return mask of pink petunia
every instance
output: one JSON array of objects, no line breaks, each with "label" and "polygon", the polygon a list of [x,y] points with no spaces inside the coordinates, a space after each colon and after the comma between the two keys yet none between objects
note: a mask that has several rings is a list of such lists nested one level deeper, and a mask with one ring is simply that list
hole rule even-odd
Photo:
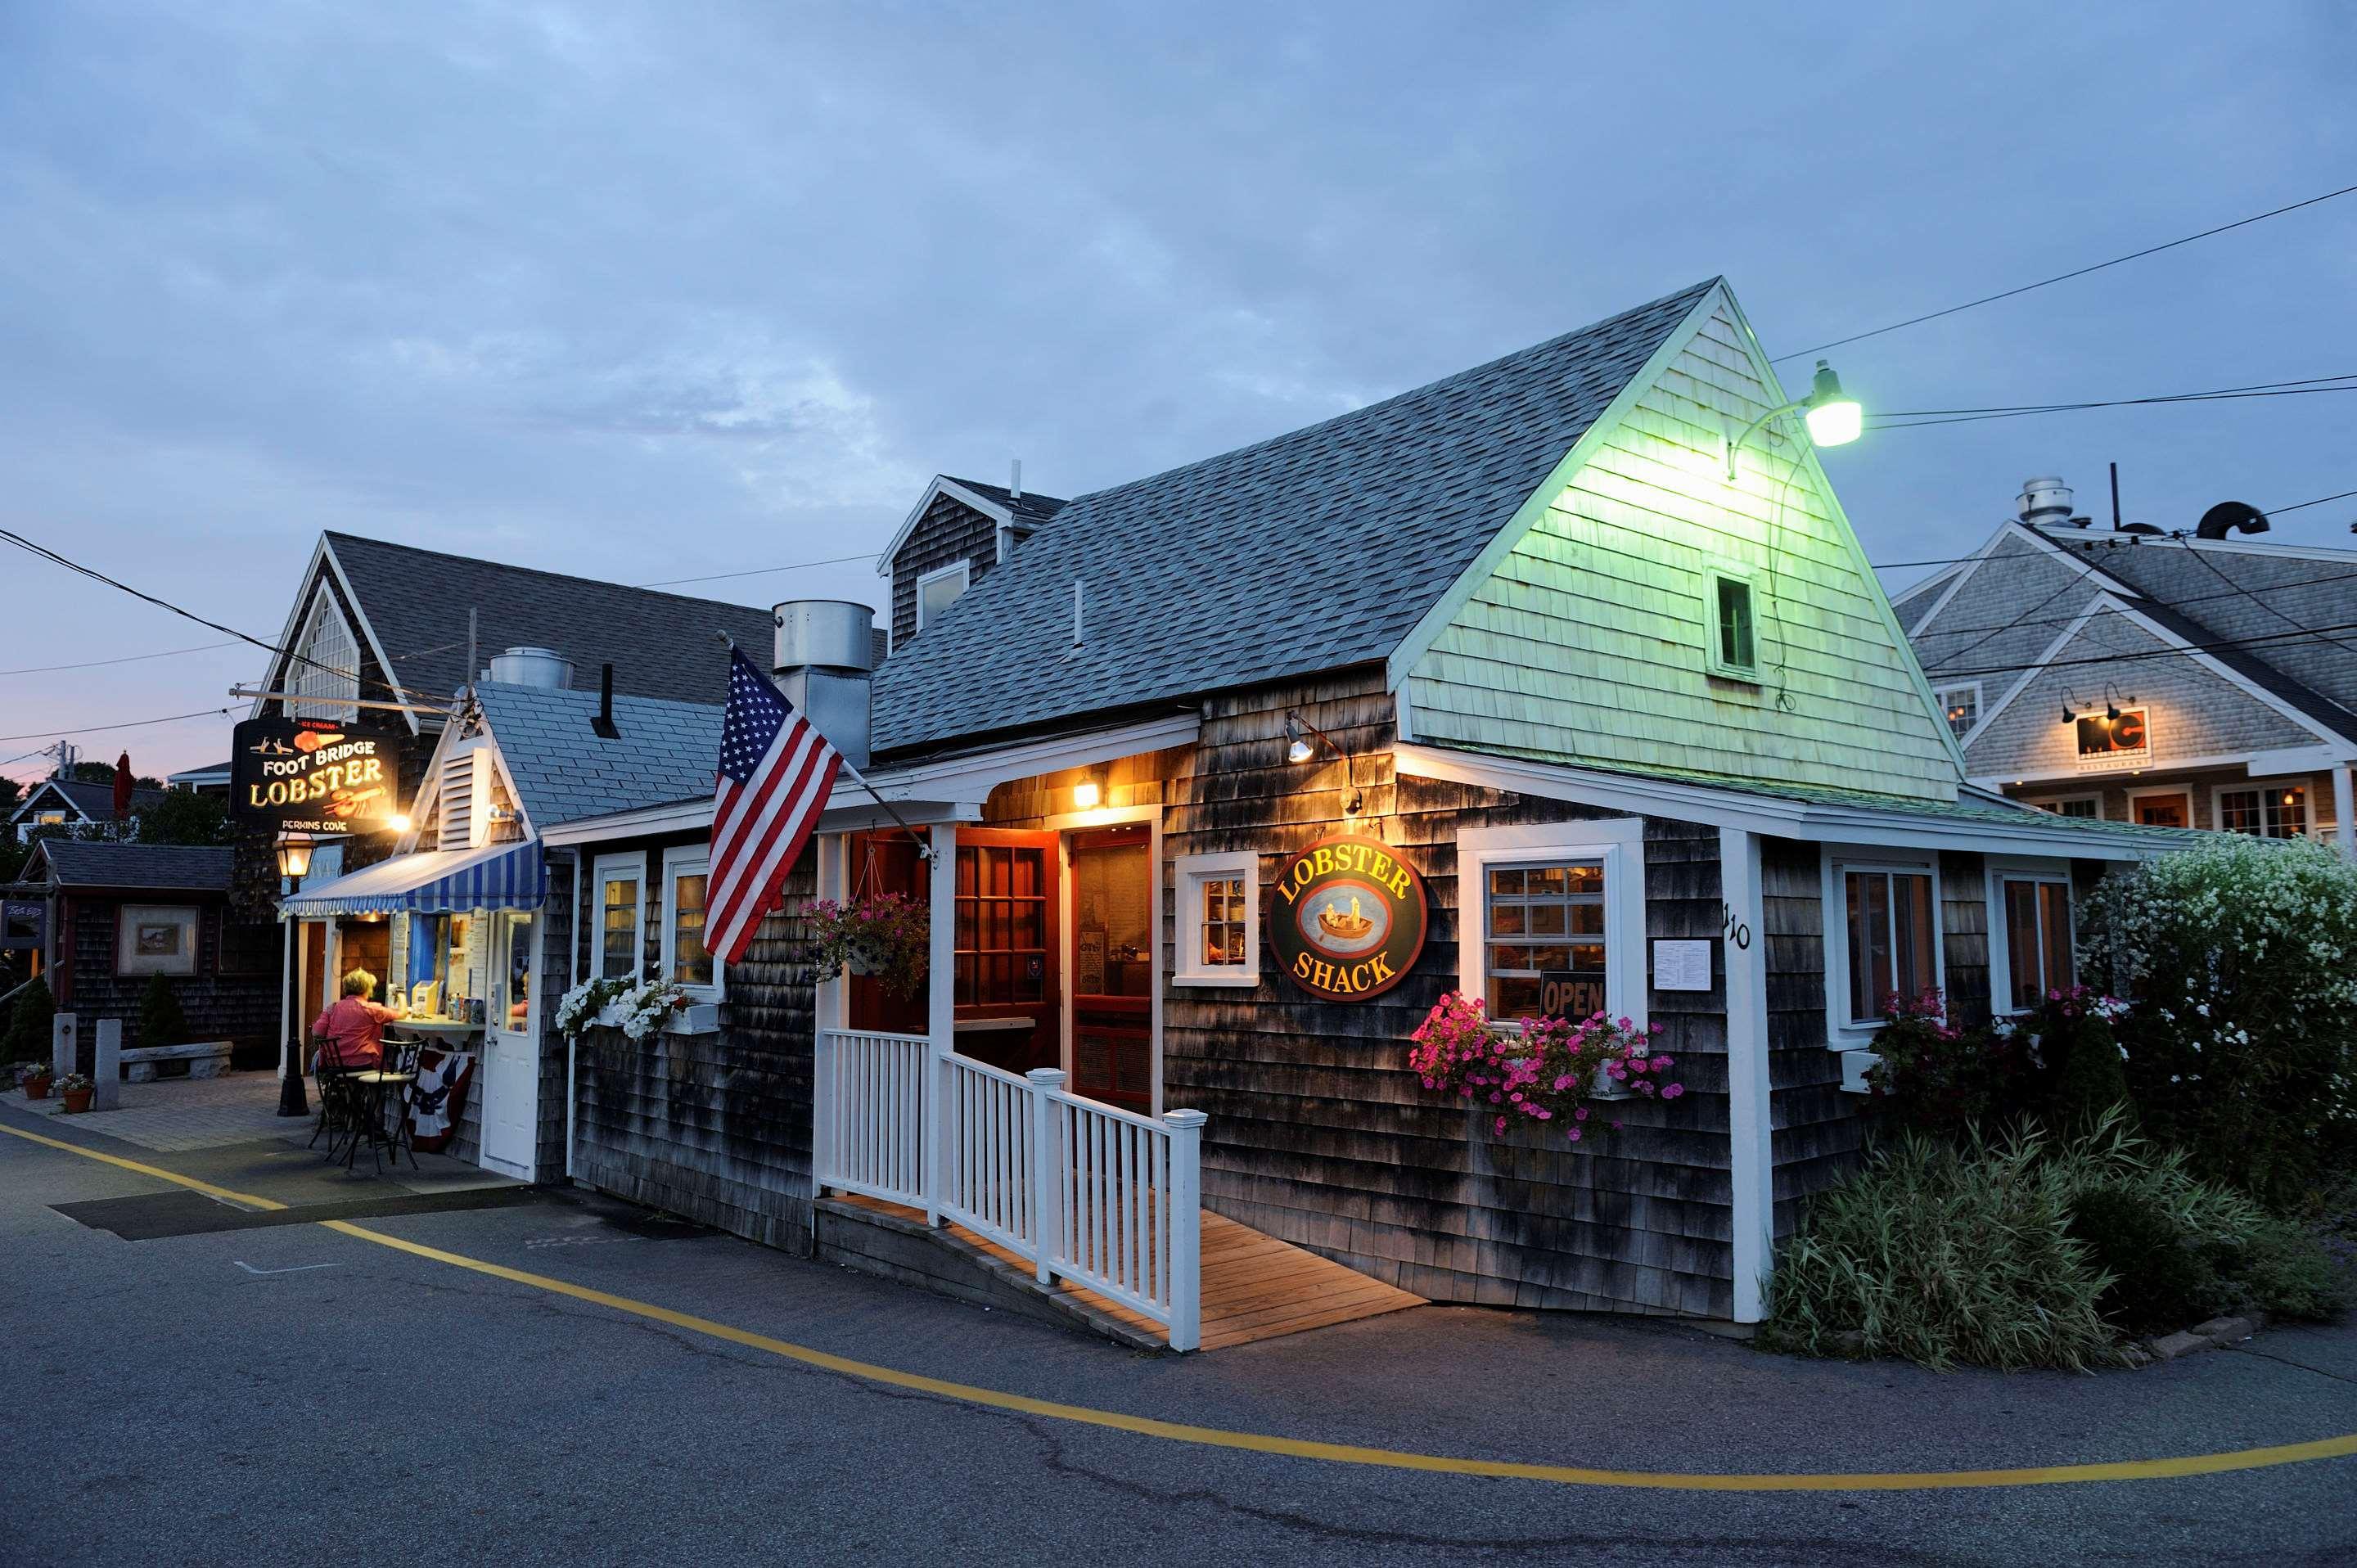
[{"label": "pink petunia", "polygon": [[1663,1087],[1662,1093],[1663,1099],[1674,1099],[1682,1095],[1684,1091],[1682,1083],[1673,1083]]},{"label": "pink petunia", "polygon": [[1582,1130],[1576,1126],[1568,1131],[1568,1141],[1578,1142],[1582,1136]]},{"label": "pink petunia", "polygon": [[1672,1065],[1672,1058],[1665,1055],[1654,1057],[1651,1062],[1651,1068],[1657,1072],[1667,1070]]}]

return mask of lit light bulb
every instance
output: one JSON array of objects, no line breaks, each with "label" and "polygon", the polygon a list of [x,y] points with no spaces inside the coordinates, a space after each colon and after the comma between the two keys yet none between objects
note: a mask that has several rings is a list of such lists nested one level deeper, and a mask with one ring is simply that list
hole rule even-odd
[{"label": "lit light bulb", "polygon": [[1074,786],[1074,802],[1077,809],[1083,811],[1092,810],[1098,806],[1101,797],[1100,786],[1092,779],[1084,779]]},{"label": "lit light bulb", "polygon": [[1862,431],[1862,405],[1844,393],[1837,376],[1822,359],[1817,364],[1813,389],[1804,417],[1813,445],[1822,448],[1849,444],[1858,438]]}]

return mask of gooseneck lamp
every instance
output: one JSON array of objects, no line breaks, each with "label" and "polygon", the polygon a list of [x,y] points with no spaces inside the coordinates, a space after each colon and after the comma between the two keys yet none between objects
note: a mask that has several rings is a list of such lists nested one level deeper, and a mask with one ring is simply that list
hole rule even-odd
[{"label": "gooseneck lamp", "polygon": [[1343,809],[1346,815],[1356,815],[1363,809],[1363,794],[1355,784],[1353,758],[1320,729],[1300,717],[1297,713],[1287,713],[1285,722],[1285,732],[1287,737],[1286,760],[1295,765],[1308,763],[1315,757],[1320,746],[1344,762],[1349,792]]},{"label": "gooseneck lamp", "polygon": [[1770,422],[1791,413],[1801,412],[1813,446],[1822,448],[1846,445],[1857,439],[1862,431],[1862,406],[1843,391],[1838,377],[1826,360],[1818,360],[1810,393],[1762,413],[1726,444],[1726,477],[1730,482],[1738,477],[1737,456],[1745,443]]}]

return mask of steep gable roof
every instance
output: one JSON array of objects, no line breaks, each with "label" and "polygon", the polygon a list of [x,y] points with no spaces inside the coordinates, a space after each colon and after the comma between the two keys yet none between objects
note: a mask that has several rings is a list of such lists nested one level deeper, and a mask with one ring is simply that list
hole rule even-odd
[{"label": "steep gable roof", "polygon": [[[1319,424],[1174,470],[1081,497],[877,673],[876,747],[887,751],[1182,699],[1208,691],[1385,660],[1717,283],[1716,278],[1584,328]],[[1072,647],[1074,583],[1081,584],[1082,644]]]},{"label": "steep gable roof", "polygon": [[[479,667],[510,646],[545,647],[574,662],[576,681],[594,684],[601,663],[615,664],[617,693],[683,701],[716,696],[721,688],[709,655],[713,630],[726,630],[747,647],[768,649],[773,624],[767,609],[619,585],[329,532],[322,535],[322,550],[348,585],[367,624],[363,635],[382,648],[394,681],[429,701],[450,696],[476,672],[467,669],[469,609],[477,612],[476,645]],[[307,607],[313,582],[307,577],[296,624]],[[388,695],[364,689],[363,698]]]},{"label": "steep gable roof", "polygon": [[591,726],[600,706],[597,693],[486,682],[476,686],[475,696],[522,808],[535,828],[713,793],[723,714],[722,706],[617,696],[614,708],[618,738],[600,738]]},{"label": "steep gable roof", "polygon": [[[52,778],[30,786],[10,820],[15,821],[25,818],[36,809],[36,802],[45,794],[53,793],[73,807],[85,821],[106,822],[113,820],[113,784]],[[130,804],[134,813],[161,799],[164,791],[149,789],[134,789]]]}]

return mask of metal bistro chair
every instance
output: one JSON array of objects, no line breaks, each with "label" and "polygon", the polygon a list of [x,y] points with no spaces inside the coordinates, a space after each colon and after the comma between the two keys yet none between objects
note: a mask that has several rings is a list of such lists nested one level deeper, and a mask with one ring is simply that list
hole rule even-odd
[{"label": "metal bistro chair", "polygon": [[328,1136],[329,1144],[325,1159],[332,1163],[347,1137],[359,1133],[362,1098],[346,1070],[325,1060],[323,1047],[328,1043],[324,1036],[312,1036],[308,1043],[318,1101],[318,1120],[307,1148],[315,1148],[322,1133]]}]

